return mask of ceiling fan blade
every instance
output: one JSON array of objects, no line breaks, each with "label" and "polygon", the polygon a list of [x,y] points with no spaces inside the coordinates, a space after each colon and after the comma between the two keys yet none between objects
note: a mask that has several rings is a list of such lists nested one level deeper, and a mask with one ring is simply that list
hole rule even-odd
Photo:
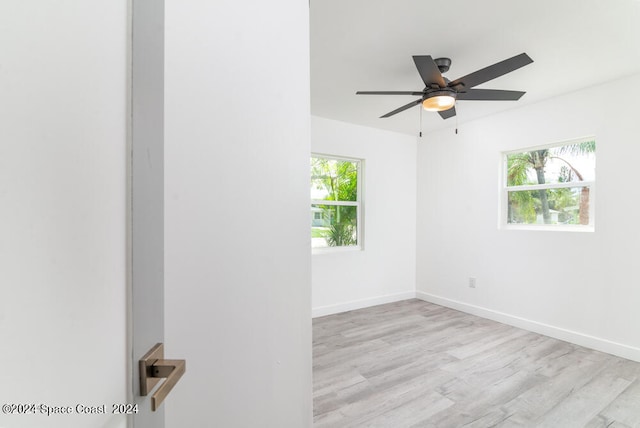
[{"label": "ceiling fan blade", "polygon": [[443,119],[447,119],[456,115],[456,111],[455,106],[447,110],[437,112]]},{"label": "ceiling fan blade", "polygon": [[525,53],[521,54],[497,63],[450,82],[449,87],[454,87],[457,85],[463,84],[468,89],[506,74],[533,62],[533,60]]},{"label": "ceiling fan blade", "polygon": [[446,84],[442,75],[438,67],[435,63],[431,56],[428,55],[424,56],[413,56],[413,59],[420,75],[426,87],[430,88],[432,84],[436,84],[442,88],[446,87]]},{"label": "ceiling fan blade", "polygon": [[470,89],[465,92],[458,93],[456,98],[459,100],[476,100],[483,101],[481,100],[493,101],[515,101],[521,98],[526,93],[522,91],[499,90],[485,89]]},{"label": "ceiling fan blade", "polygon": [[380,117],[382,118],[386,118],[401,112],[421,103],[422,102],[422,98],[419,99],[415,100],[384,115]]},{"label": "ceiling fan blade", "polygon": [[359,95],[405,95],[422,96],[424,92],[412,91],[357,91],[356,94]]}]

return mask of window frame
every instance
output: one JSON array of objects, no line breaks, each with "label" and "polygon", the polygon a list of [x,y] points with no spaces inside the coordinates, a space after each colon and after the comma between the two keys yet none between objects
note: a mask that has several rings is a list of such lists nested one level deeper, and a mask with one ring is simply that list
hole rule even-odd
[{"label": "window frame", "polygon": [[364,159],[360,158],[349,157],[315,152],[311,152],[310,158],[319,158],[331,160],[353,162],[357,164],[357,170],[356,201],[334,201],[328,200],[310,199],[310,209],[315,205],[348,206],[352,206],[356,207],[356,235],[357,245],[316,247],[311,246],[313,254],[318,254],[331,252],[354,251],[360,251],[364,250],[363,219],[363,195]]},{"label": "window frame", "polygon": [[[498,228],[505,230],[551,231],[578,232],[595,232],[596,178],[592,180],[579,181],[512,186],[508,186],[508,156],[511,155],[545,149],[555,148],[592,141],[597,141],[594,135],[583,137],[541,145],[521,148],[501,152],[500,185],[499,221]],[[589,187],[589,225],[555,224],[516,224],[508,223],[508,197],[510,192],[521,191],[532,191],[544,189],[552,189],[565,188],[569,189]],[[595,157],[594,163],[597,163],[597,148]]]}]

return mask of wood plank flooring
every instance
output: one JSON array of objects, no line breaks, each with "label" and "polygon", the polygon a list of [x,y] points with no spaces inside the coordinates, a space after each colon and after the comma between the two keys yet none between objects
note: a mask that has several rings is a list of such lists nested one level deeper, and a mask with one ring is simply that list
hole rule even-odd
[{"label": "wood plank flooring", "polygon": [[640,363],[634,362],[422,301],[414,299],[314,319],[313,326],[314,425],[318,428],[379,427],[383,428],[426,427],[539,427],[562,428],[583,427],[640,428]]}]

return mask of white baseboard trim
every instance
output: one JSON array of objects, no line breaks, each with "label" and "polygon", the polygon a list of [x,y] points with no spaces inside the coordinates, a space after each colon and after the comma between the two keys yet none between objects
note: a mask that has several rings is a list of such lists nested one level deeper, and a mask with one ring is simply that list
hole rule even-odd
[{"label": "white baseboard trim", "polygon": [[324,316],[378,305],[416,298],[416,294],[415,291],[409,291],[405,292],[379,296],[356,300],[330,305],[312,308],[312,318]]},{"label": "white baseboard trim", "polygon": [[640,362],[640,348],[634,347],[573,331],[515,316],[501,312],[423,292],[417,290],[416,298],[429,302],[506,324],[575,344],[607,353],[631,360]]}]

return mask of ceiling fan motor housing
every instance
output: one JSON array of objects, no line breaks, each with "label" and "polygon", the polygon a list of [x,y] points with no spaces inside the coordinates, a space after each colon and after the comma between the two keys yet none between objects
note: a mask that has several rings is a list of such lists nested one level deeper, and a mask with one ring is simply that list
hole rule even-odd
[{"label": "ceiling fan motor housing", "polygon": [[442,88],[436,89],[426,88],[424,94],[423,99],[426,99],[438,96],[449,96],[455,98],[456,98],[457,94],[458,93],[454,90],[450,88]]}]

